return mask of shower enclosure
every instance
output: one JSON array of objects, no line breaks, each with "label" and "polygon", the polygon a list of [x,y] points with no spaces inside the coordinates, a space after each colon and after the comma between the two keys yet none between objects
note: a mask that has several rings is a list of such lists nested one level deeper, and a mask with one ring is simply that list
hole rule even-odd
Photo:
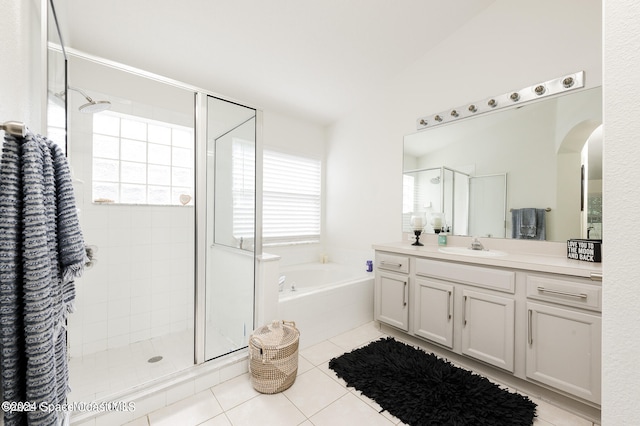
[{"label": "shower enclosure", "polygon": [[[211,95],[191,86],[68,50],[68,85],[80,90],[67,90],[68,152],[85,243],[96,247],[96,264],[77,281],[76,311],[70,316],[68,325],[71,401],[95,401],[124,395],[143,384],[149,385],[183,371],[246,347],[248,336],[254,328],[256,256],[260,254],[260,183],[260,132],[261,112]],[[111,109],[89,114],[78,109],[87,102],[85,95],[96,101],[110,101]]]},{"label": "shower enclosure", "polygon": [[464,235],[468,232],[469,220],[469,189],[470,175],[447,167],[436,167],[406,170],[403,173],[403,232],[412,232],[410,218],[415,215],[422,215],[426,221],[425,232],[434,232],[431,222],[432,217],[436,215],[441,218],[441,226],[446,227],[452,234]]}]

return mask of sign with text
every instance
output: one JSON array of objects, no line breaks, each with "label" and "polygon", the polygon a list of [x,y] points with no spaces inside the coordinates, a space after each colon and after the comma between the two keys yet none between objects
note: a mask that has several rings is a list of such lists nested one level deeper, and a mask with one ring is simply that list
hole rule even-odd
[{"label": "sign with text", "polygon": [[602,240],[574,239],[567,240],[567,258],[572,259],[590,262],[601,262],[601,254]]}]

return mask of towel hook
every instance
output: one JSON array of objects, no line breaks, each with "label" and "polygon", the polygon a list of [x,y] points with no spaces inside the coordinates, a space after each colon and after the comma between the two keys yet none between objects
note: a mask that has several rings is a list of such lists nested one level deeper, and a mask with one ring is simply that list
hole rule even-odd
[{"label": "towel hook", "polygon": [[3,130],[8,133],[15,136],[25,137],[27,133],[27,128],[24,123],[16,121],[7,121],[0,125],[0,130]]}]

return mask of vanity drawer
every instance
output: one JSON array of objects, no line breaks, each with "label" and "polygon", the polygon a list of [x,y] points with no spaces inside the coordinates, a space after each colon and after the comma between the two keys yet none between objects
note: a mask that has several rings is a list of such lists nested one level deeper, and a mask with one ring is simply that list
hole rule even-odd
[{"label": "vanity drawer", "polygon": [[556,278],[534,275],[527,275],[527,298],[541,300],[563,305],[577,307],[585,309],[594,310],[600,312],[602,308],[602,290],[601,286]]},{"label": "vanity drawer", "polygon": [[381,269],[398,272],[405,273],[409,273],[409,258],[405,256],[401,256],[392,254],[382,253],[376,253],[376,267]]},{"label": "vanity drawer", "polygon": [[511,271],[461,264],[444,262],[425,259],[416,259],[416,275],[427,276],[461,283],[470,285],[504,292],[514,294],[515,292],[515,273]]}]

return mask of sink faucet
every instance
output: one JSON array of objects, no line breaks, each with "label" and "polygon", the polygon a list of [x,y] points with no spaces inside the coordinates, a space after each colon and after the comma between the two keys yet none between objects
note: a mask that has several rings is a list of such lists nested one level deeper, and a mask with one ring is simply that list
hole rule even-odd
[{"label": "sink faucet", "polygon": [[469,247],[469,249],[474,250],[486,250],[482,243],[481,243],[477,237],[474,237],[474,238]]}]

